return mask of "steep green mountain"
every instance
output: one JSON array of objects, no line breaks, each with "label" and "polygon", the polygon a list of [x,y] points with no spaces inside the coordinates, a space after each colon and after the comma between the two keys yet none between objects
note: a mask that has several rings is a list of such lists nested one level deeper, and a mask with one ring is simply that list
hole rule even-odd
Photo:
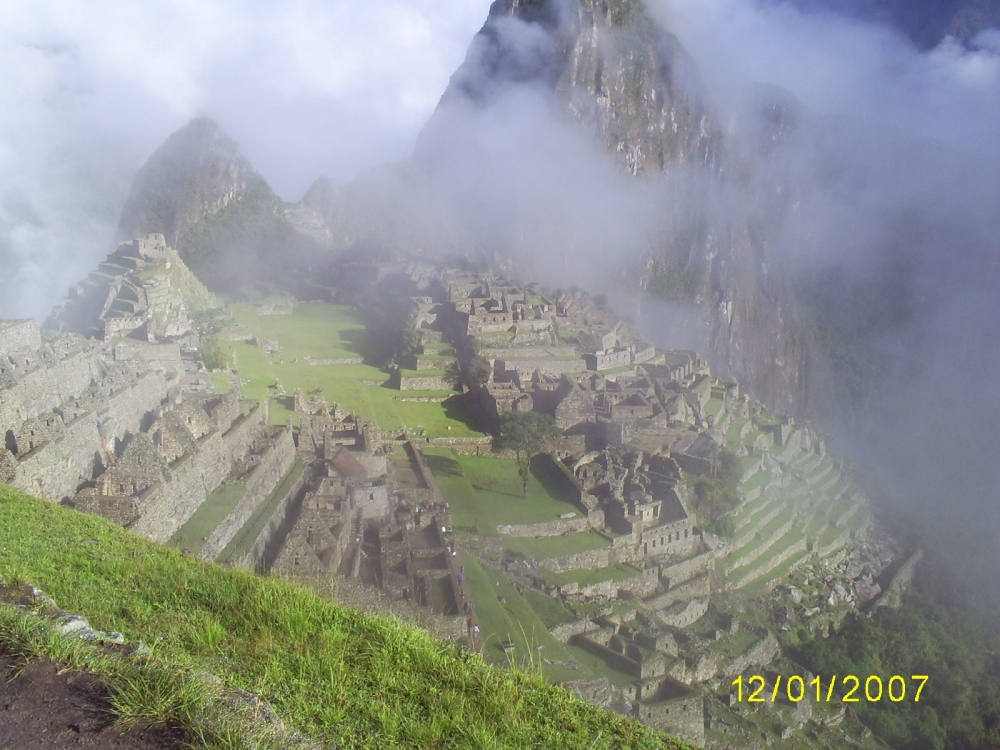
[{"label": "steep green mountain", "polygon": [[270,282],[283,276],[299,253],[307,253],[316,244],[311,237],[297,233],[285,215],[285,205],[239,150],[237,143],[225,135],[217,123],[199,117],[167,138],[137,173],[121,216],[118,233],[122,241],[162,232],[168,245],[176,248],[189,267],[213,290],[239,295],[267,289]]},{"label": "steep green mountain", "polygon": [[173,246],[186,237],[192,228],[206,217],[218,213],[231,203],[248,200],[258,205],[258,209],[276,209],[280,202],[262,178],[242,155],[236,142],[226,136],[215,122],[206,118],[198,118],[174,133],[154,152],[137,174],[122,213],[118,231],[119,239],[126,240],[152,233],[164,233],[168,245]]}]

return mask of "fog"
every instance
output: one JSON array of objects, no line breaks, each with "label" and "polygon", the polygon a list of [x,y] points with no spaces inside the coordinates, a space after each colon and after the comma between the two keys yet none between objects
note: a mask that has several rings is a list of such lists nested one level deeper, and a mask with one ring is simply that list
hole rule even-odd
[{"label": "fog", "polygon": [[372,165],[405,158],[488,10],[489,1],[373,0],[366,2],[308,0],[279,4],[225,0],[154,0],[138,5],[112,0],[80,4],[67,0],[15,1],[0,4],[0,197],[0,317],[46,317],[53,306],[111,250],[119,214],[134,172],[166,137],[197,115],[215,118],[281,197],[295,202],[322,173],[345,182]]},{"label": "fog", "polygon": [[662,22],[677,34],[696,60],[716,105],[726,114],[735,111],[749,82],[766,81],[790,90],[809,113],[804,131],[773,151],[771,167],[796,189],[796,202],[774,239],[778,253],[793,272],[817,271],[869,288],[868,301],[883,301],[861,310],[848,309],[855,300],[843,299],[842,318],[859,317],[852,325],[860,346],[884,355],[884,387],[859,423],[841,429],[835,448],[875,465],[895,488],[895,501],[907,517],[916,517],[940,547],[951,549],[980,572],[995,573],[995,553],[1000,535],[1000,512],[996,488],[1000,479],[994,435],[1000,410],[997,284],[1000,280],[1000,52],[997,29],[985,30],[968,47],[950,38],[923,52],[893,29],[816,12],[804,14],[785,4],[739,0],[703,0],[697,3],[663,1],[652,6]]}]

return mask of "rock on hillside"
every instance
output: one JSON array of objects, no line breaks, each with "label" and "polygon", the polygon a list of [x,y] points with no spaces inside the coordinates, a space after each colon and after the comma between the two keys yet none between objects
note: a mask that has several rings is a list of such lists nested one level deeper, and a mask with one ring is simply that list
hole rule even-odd
[{"label": "rock on hillside", "polygon": [[[770,254],[763,209],[759,209],[749,180],[742,177],[727,149],[723,132],[703,90],[695,65],[677,39],[654,23],[639,0],[579,0],[569,3],[552,0],[497,0],[418,143],[415,160],[433,175],[441,163],[468,158],[454,149],[470,111],[480,120],[489,116],[489,106],[518,87],[546,93],[558,112],[569,115],[617,157],[623,171],[652,183],[664,175],[688,175],[661,197],[662,214],[650,231],[649,248],[641,272],[633,274],[636,288],[696,308],[708,325],[702,346],[721,375],[736,378],[761,399],[787,413],[800,413],[806,392],[803,326],[785,273]],[[485,159],[493,144],[487,139],[482,148]],[[506,127],[498,117],[497,130]]]}]

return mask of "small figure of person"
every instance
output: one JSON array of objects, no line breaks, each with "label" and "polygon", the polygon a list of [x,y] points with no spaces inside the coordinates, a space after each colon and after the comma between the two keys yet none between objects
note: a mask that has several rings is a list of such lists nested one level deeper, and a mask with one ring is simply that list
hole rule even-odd
[{"label": "small figure of person", "polygon": [[476,642],[479,640],[481,633],[479,626],[476,623],[473,627],[473,638]]}]

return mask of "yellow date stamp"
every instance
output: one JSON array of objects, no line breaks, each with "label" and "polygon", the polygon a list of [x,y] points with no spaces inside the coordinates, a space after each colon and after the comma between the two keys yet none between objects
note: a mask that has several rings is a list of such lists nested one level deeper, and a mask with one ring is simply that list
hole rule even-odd
[{"label": "yellow date stamp", "polygon": [[786,699],[794,704],[813,697],[815,702],[876,703],[885,700],[895,703],[911,700],[918,703],[929,679],[928,675],[912,675],[909,679],[900,675],[894,675],[885,680],[881,676],[874,675],[863,678],[853,675],[839,677],[835,675],[828,679],[818,676],[807,681],[804,677],[797,675],[786,677],[778,675],[770,689],[766,678],[760,675],[754,675],[746,679],[741,675],[731,683],[736,690],[735,699],[739,702],[756,703],[775,702]]}]

